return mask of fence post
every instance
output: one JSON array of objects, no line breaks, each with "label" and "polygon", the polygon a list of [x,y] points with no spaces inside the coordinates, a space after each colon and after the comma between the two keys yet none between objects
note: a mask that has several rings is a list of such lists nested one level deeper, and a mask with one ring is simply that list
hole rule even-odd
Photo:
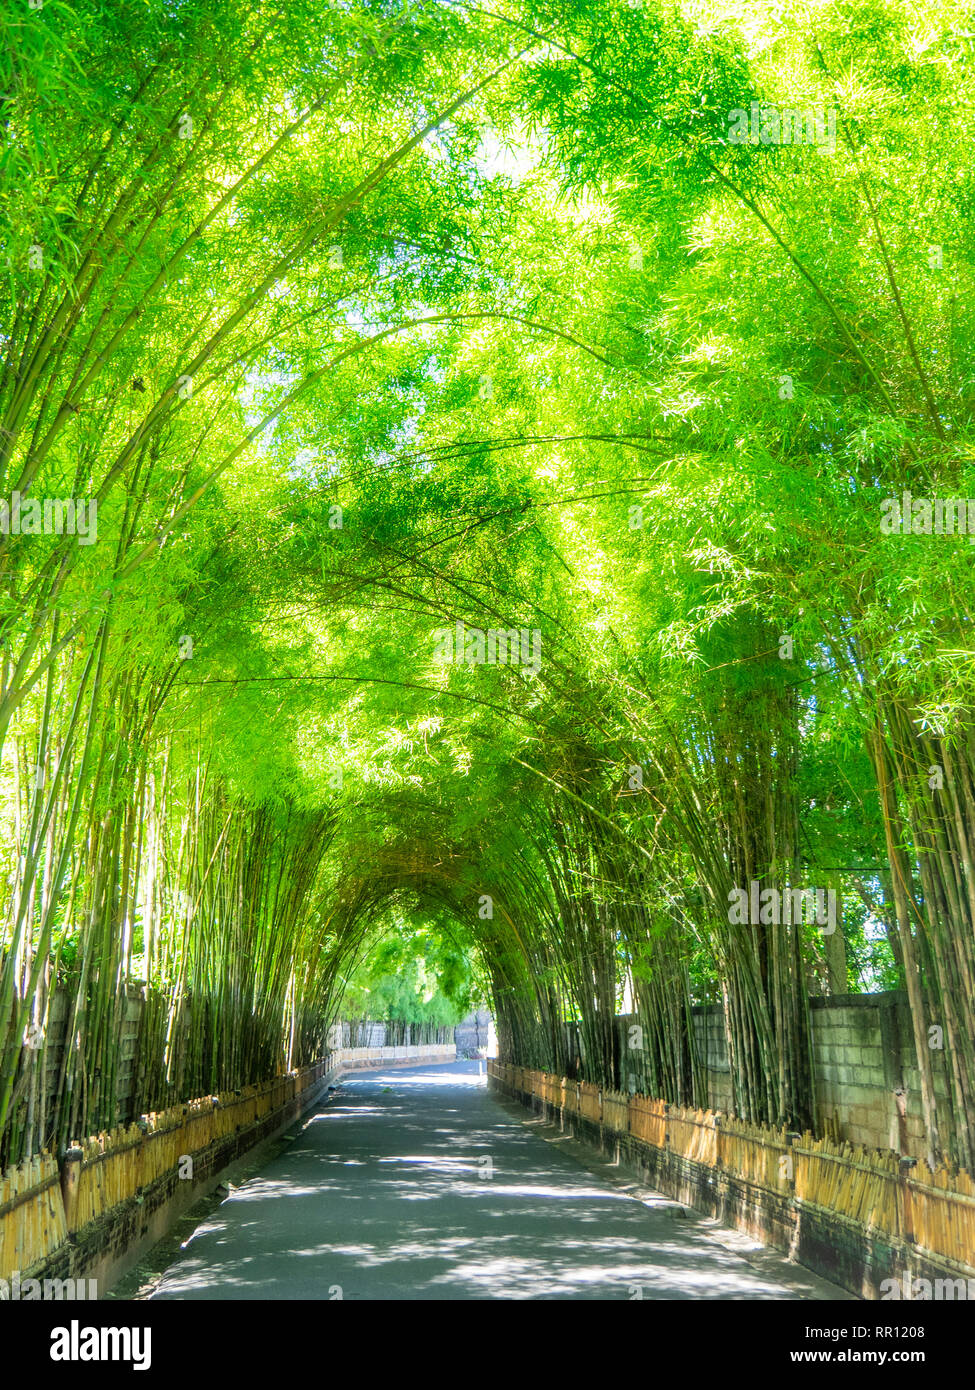
[{"label": "fence post", "polygon": [[79,1147],[72,1147],[65,1152],[60,1169],[60,1185],[65,1217],[66,1230],[70,1233],[74,1230],[77,1201],[83,1155],[83,1150]]},{"label": "fence post", "polygon": [[795,1161],[791,1149],[801,1140],[802,1136],[799,1132],[788,1131],[786,1135],[786,1141],[789,1148],[786,1178],[790,1194],[794,1199],[796,1182]]},{"label": "fence post", "polygon": [[904,1240],[911,1243],[915,1242],[912,1198],[909,1185],[909,1181],[911,1169],[916,1165],[917,1160],[909,1157],[901,1157],[899,1165],[899,1184],[902,1201],[902,1235]]}]

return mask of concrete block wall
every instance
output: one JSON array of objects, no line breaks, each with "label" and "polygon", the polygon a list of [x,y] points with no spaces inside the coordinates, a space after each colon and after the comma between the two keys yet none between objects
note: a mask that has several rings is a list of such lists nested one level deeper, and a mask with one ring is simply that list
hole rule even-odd
[{"label": "concrete block wall", "polygon": [[121,1114],[130,1118],[134,1113],[134,1097],[137,1085],[139,1056],[138,1050],[140,1025],[143,1003],[141,995],[131,993],[126,997],[116,1083],[116,1090]]},{"label": "concrete block wall", "polygon": [[[906,995],[898,991],[884,994],[836,996],[812,1001],[812,1030],[817,1083],[817,1118],[824,1132],[870,1147],[892,1148],[912,1157],[924,1156],[924,1128],[920,1097],[920,1075]],[[948,1082],[943,1050],[931,1049],[936,1096],[947,1099]]]},{"label": "concrete block wall", "polygon": [[[116,1075],[116,1093],[119,1105],[118,1123],[127,1123],[135,1118],[133,1098],[137,1087],[139,1057],[138,1053],[140,1022],[144,1003],[141,991],[133,987],[127,994],[124,1003],[121,1044]],[[58,988],[51,999],[46,1033],[44,1037],[44,1076],[43,1083],[46,1106],[49,1108],[57,1093],[63,1056],[68,1042],[68,1032],[71,1022],[71,1004],[65,990]]]},{"label": "concrete block wall", "polygon": [[[379,1022],[367,1022],[354,1025],[346,1022],[335,1025],[334,1036],[337,1047],[342,1049],[371,1048],[381,1048],[386,1045],[387,1031],[385,1023]],[[339,1042],[339,1029],[341,1033]]]},{"label": "concrete block wall", "polygon": [[[810,1001],[813,1058],[816,1087],[816,1132],[872,1148],[892,1149],[911,1157],[924,1157],[924,1130],[920,1096],[920,1078],[906,993],[898,991],[874,994],[813,997]],[[731,1078],[721,1005],[695,1007],[695,1027],[698,1045],[707,1062],[708,1102],[711,1109],[734,1110]],[[948,1096],[944,1052],[931,1050],[937,1096]]]},{"label": "concrete block wall", "polygon": [[[832,1007],[816,1007],[812,1013],[813,1050],[817,1086],[816,1107],[817,1127],[822,1132],[869,1147],[898,1148],[900,1139],[895,1092],[900,1072],[888,1042],[882,1035],[881,1009],[867,996],[840,996],[841,1003],[831,999]],[[866,1007],[846,1003],[863,998],[869,1001]]]},{"label": "concrete block wall", "polygon": [[717,1005],[700,1007],[694,1010],[694,1027],[699,1052],[706,1060],[708,1092],[708,1107],[713,1110],[734,1111],[734,1098],[730,1064],[722,1008]]}]

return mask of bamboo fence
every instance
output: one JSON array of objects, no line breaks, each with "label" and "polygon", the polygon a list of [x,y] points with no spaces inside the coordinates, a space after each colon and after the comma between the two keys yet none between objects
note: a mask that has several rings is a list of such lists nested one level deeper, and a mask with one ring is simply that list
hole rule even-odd
[{"label": "bamboo fence", "polygon": [[81,1145],[83,1156],[77,1203],[71,1229],[79,1229],[122,1202],[136,1195],[177,1166],[180,1159],[208,1148],[211,1144],[262,1119],[300,1093],[295,1078],[286,1077],[267,1083],[196,1100],[143,1116],[142,1122],[91,1137]]},{"label": "bamboo fence", "polygon": [[627,1132],[629,1125],[628,1121],[629,1113],[629,1097],[621,1093],[611,1092],[603,1092],[602,1098],[603,1118],[603,1124],[615,1131]]},{"label": "bamboo fence", "polygon": [[732,1116],[677,1106],[644,1095],[601,1092],[597,1086],[489,1060],[487,1072],[522,1094],[537,1095],[564,1110],[598,1120],[616,1132],[628,1133],[644,1143],[701,1164],[718,1168],[729,1177],[850,1219],[869,1231],[912,1242],[927,1253],[945,1257],[963,1266],[971,1266],[975,1252],[975,1183],[968,1173],[945,1167],[933,1172],[922,1161],[910,1168],[892,1151],[867,1150],[827,1137],[815,1140],[810,1133],[791,1145],[786,1129],[750,1124]]},{"label": "bamboo fence", "polygon": [[56,1251],[69,1235],[105,1215],[119,1204],[138,1197],[146,1188],[178,1167],[180,1160],[197,1155],[219,1140],[247,1128],[274,1113],[318,1081],[325,1072],[325,1061],[314,1066],[234,1091],[197,1099],[143,1117],[139,1122],[93,1136],[76,1146],[81,1152],[80,1173],[72,1215],[66,1219],[58,1161],[50,1154],[37,1155],[0,1175],[0,1278],[7,1278],[15,1270],[26,1270]]},{"label": "bamboo fence", "polygon": [[964,1171],[954,1172],[946,1167],[933,1172],[921,1161],[904,1180],[907,1204],[907,1212],[915,1242],[926,1249],[936,1250],[961,1264],[972,1264],[975,1254],[975,1183],[970,1175]]},{"label": "bamboo fence", "polygon": [[870,1151],[829,1137],[815,1140],[808,1133],[794,1149],[796,1199],[852,1219],[868,1229],[899,1237],[909,1233],[909,1225],[904,1218],[903,1187],[898,1156],[892,1152]]},{"label": "bamboo fence", "polygon": [[53,1155],[41,1154],[24,1160],[0,1175],[0,1278],[7,1278],[14,1270],[27,1269],[63,1243],[67,1237],[58,1164]]},{"label": "bamboo fence", "polygon": [[602,1117],[601,1089],[593,1083],[587,1082],[580,1082],[578,1089],[578,1111],[581,1116],[600,1124]]},{"label": "bamboo fence", "polygon": [[791,1195],[794,1176],[794,1159],[785,1128],[750,1125],[733,1116],[721,1115],[717,1127],[716,1163],[736,1178],[785,1195]]},{"label": "bamboo fence", "polygon": [[647,1097],[638,1093],[630,1096],[628,1107],[629,1117],[629,1132],[642,1141],[655,1147],[666,1148],[667,1120],[667,1105],[664,1101]]},{"label": "bamboo fence", "polygon": [[717,1156],[717,1137],[713,1112],[670,1105],[667,1109],[667,1144],[670,1149],[684,1158],[715,1167]]}]

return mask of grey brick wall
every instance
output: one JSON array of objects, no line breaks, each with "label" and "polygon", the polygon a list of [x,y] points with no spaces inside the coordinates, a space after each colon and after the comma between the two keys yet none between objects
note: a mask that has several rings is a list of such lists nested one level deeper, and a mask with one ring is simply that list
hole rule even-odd
[{"label": "grey brick wall", "polygon": [[[816,1096],[816,1131],[871,1148],[889,1148],[914,1157],[924,1157],[924,1135],[918,1067],[906,995],[898,991],[879,994],[818,997],[810,1001]],[[707,1059],[709,1105],[714,1109],[733,1110],[730,1074],[721,1006],[702,1006],[695,1009],[695,1027],[699,1047]],[[948,1094],[943,1051],[932,1050],[936,1088],[939,1097]]]}]

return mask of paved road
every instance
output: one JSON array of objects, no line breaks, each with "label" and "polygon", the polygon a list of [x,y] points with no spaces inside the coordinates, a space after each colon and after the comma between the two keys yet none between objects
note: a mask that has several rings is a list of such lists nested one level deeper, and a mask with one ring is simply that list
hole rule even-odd
[{"label": "paved road", "polygon": [[490,1096],[476,1063],[362,1073],[346,1078],[337,1099],[313,1114],[290,1146],[228,1197],[195,1232],[180,1258],[163,1274],[153,1298],[219,1300],[259,1299],[434,1300],[487,1299],[818,1299],[845,1295],[774,1255],[752,1263],[717,1240],[713,1223],[676,1217],[667,1199],[636,1200],[609,1174],[589,1171],[557,1142],[546,1141],[524,1111]]}]

